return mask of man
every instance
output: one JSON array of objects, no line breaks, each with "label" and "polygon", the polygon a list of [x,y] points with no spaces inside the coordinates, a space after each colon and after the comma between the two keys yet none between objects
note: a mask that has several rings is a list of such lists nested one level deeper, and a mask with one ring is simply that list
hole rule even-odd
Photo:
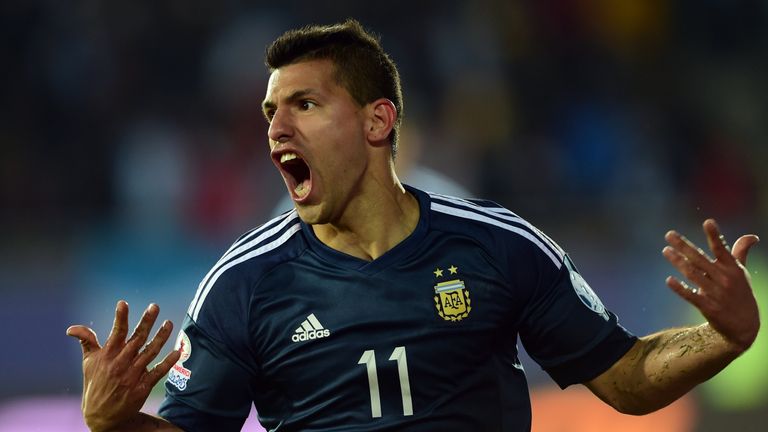
[{"label": "man", "polygon": [[[71,326],[66,333],[81,339],[84,357],[83,415],[92,430],[240,430],[252,402],[267,430],[441,431],[476,430],[529,431],[530,409],[525,376],[517,358],[517,335],[533,358],[563,387],[580,382],[621,413],[642,414],[661,408],[718,372],[750,346],[759,329],[759,315],[744,263],[756,236],[741,236],[730,253],[713,220],[703,224],[714,260],[675,232],[668,232],[664,255],[694,286],[670,276],[666,284],[701,311],[708,322],[696,327],[667,330],[638,339],[618,325],[616,316],[606,309],[559,246],[520,217],[493,203],[427,193],[401,184],[392,168],[403,106],[397,69],[378,43],[353,20],[339,25],[307,28],[284,34],[269,47],[266,58],[271,74],[263,106],[268,121],[271,156],[283,177],[296,208],[242,236],[203,279],[189,308],[174,351],[153,368],[146,370],[172,332],[167,321],[142,351],[159,309],[151,304],[127,342],[127,303],[118,302],[113,330],[103,349],[87,327]],[[153,385],[168,372],[167,395],[157,418],[139,411]]]}]

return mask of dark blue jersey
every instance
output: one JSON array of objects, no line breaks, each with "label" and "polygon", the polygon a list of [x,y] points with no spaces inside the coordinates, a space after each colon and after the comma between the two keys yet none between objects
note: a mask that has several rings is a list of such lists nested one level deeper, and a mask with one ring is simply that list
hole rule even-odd
[{"label": "dark blue jersey", "polygon": [[293,210],[242,236],[203,279],[189,309],[177,342],[184,354],[168,375],[167,396],[158,414],[186,430],[239,430],[254,402],[262,424],[270,431],[529,431],[531,414],[526,378],[518,357],[518,336],[531,356],[561,387],[588,381],[607,369],[633,345],[635,338],[618,325],[616,316],[607,311],[558,245],[526,221],[495,203],[430,194],[408,187],[420,202],[420,220],[412,235],[371,263],[324,246]]}]

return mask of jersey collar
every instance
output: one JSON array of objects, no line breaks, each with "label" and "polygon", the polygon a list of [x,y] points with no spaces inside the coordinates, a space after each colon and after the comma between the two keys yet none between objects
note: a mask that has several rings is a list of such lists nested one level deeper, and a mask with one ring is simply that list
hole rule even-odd
[{"label": "jersey collar", "polygon": [[410,186],[404,185],[405,189],[417,199],[420,211],[419,220],[415,229],[409,236],[381,256],[372,261],[364,260],[333,249],[321,242],[316,236],[311,227],[302,221],[302,231],[312,251],[318,255],[324,260],[341,267],[369,274],[375,273],[402,261],[406,257],[416,251],[427,233],[429,224],[430,204],[429,194]]}]

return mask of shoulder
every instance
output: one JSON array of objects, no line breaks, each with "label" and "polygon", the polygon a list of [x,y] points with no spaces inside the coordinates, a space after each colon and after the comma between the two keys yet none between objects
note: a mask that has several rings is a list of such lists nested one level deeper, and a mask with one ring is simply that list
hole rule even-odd
[{"label": "shoulder", "polygon": [[252,289],[265,274],[283,262],[289,261],[303,252],[305,245],[300,235],[301,223],[295,210],[291,210],[247,232],[238,238],[212,267],[202,280],[188,309],[188,314],[193,321],[197,322],[203,310],[229,309],[236,303],[245,308]]},{"label": "shoulder", "polygon": [[435,229],[454,234],[468,236],[488,249],[492,254],[513,255],[517,260],[524,256],[541,257],[559,270],[562,266],[565,253],[559,245],[535,226],[513,212],[495,202],[481,199],[468,199],[433,193],[428,193],[430,201],[431,225]]}]

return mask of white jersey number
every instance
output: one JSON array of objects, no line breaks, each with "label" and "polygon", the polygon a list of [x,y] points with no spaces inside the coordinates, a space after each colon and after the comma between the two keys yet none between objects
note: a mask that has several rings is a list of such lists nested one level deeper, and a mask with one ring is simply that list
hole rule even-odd
[{"label": "white jersey number", "polygon": [[[413,411],[407,361],[406,350],[404,346],[398,346],[393,351],[388,360],[397,362],[403,410],[403,415],[408,416],[413,415]],[[382,416],[378,377],[374,350],[366,350],[357,363],[365,366],[367,372],[370,394],[372,418],[377,418]]]}]

